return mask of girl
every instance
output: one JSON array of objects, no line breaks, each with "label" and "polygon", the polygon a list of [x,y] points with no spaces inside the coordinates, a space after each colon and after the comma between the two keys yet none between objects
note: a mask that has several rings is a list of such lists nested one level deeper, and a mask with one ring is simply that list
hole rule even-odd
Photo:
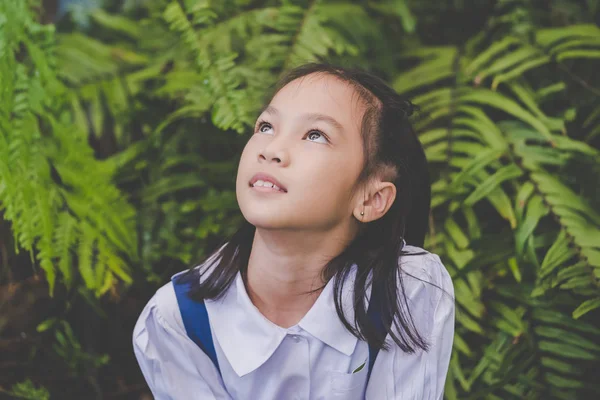
[{"label": "girl", "polygon": [[448,273],[437,256],[422,250],[429,212],[430,191],[425,154],[408,120],[413,108],[381,80],[365,72],[319,64],[307,64],[286,74],[261,114],[240,158],[235,193],[246,224],[202,265],[175,275],[171,281],[157,291],[143,310],[133,332],[134,351],[144,375],[156,399],[248,399],[256,400],[284,399],[442,399],[454,334],[454,289]]}]

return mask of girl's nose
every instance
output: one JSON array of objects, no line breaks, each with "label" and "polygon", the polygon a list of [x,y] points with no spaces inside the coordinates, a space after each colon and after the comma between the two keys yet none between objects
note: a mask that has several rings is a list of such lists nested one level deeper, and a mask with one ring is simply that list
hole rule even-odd
[{"label": "girl's nose", "polygon": [[259,153],[258,157],[260,162],[273,162],[278,164],[281,166],[286,166],[289,162],[289,152],[280,144],[279,144],[274,140]]}]

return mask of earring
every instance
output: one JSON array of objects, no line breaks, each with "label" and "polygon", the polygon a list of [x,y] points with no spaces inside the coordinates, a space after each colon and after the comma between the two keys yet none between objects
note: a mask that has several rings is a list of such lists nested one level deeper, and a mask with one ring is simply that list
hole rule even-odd
[{"label": "earring", "polygon": [[364,212],[361,212],[360,215],[363,216],[364,216]]}]

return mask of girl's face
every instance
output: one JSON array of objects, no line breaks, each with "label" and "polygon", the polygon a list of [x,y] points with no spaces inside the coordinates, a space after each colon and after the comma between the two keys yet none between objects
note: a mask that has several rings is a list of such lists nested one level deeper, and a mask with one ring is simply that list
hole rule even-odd
[{"label": "girl's face", "polygon": [[[353,189],[363,167],[363,148],[361,134],[361,125],[365,107],[351,86],[329,75],[314,74],[293,81],[281,89],[257,120],[253,135],[246,144],[240,160],[236,184],[236,194],[241,211],[248,222],[259,228],[328,231],[351,224],[353,211],[358,204],[359,191],[353,196]],[[272,181],[282,189],[253,186],[258,178],[262,181]]]}]

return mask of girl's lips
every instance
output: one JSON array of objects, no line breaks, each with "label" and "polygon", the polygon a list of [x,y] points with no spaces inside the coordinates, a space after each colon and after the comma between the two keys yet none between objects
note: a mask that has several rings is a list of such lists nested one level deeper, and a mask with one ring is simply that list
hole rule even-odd
[{"label": "girl's lips", "polygon": [[[271,182],[280,188],[283,193],[287,192],[287,188],[284,187],[277,179],[270,175],[265,173],[256,173],[252,178],[249,183],[249,186],[254,188],[255,189],[259,189],[253,186],[259,180]],[[266,188],[272,190],[270,191],[275,191],[270,188]]]}]

